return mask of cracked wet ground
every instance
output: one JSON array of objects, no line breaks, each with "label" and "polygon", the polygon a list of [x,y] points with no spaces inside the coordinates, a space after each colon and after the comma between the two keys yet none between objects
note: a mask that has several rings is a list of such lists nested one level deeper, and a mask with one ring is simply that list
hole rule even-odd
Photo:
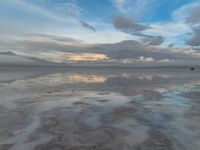
[{"label": "cracked wet ground", "polygon": [[200,76],[198,71],[192,72],[185,70],[117,70],[93,70],[64,70],[50,71],[46,74],[41,70],[37,70],[30,75],[26,73],[27,70],[13,72],[8,70],[3,72],[4,76],[0,76],[0,150],[196,150],[200,149],[200,121],[199,117],[200,113],[200,97]]}]

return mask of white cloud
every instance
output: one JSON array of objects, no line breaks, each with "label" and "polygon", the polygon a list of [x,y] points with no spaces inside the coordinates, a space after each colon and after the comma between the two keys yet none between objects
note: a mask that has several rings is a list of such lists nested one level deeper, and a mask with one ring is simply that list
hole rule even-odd
[{"label": "white cloud", "polygon": [[159,61],[159,62],[164,63],[174,62],[174,60],[168,59],[162,59],[160,60]]},{"label": "white cloud", "polygon": [[189,26],[185,23],[181,22],[170,22],[166,23],[162,23],[150,24],[151,28],[145,31],[146,33],[151,34],[157,35],[161,35],[165,37],[173,37],[185,34],[189,32],[191,32],[191,30]]},{"label": "white cloud", "polygon": [[22,9],[26,11],[27,12],[39,15],[45,17],[49,18],[50,19],[55,20],[60,22],[73,23],[77,22],[77,20],[71,17],[66,15],[64,16],[56,13],[52,11],[50,11],[34,3],[23,0],[7,0],[11,6],[17,7],[17,9],[22,10]]},{"label": "white cloud", "polygon": [[172,43],[176,43],[176,46],[181,46],[181,48],[184,44],[184,41],[186,37],[187,34],[192,32],[191,27],[187,24],[183,22],[179,22],[171,21],[172,22],[160,23],[153,23],[149,26],[152,28],[150,28],[145,31],[144,30],[144,34],[151,35],[159,36],[163,36],[165,39],[164,44],[163,42],[162,46],[168,47],[168,45]]},{"label": "white cloud", "polygon": [[123,6],[126,0],[112,0],[118,9],[123,10]]},{"label": "white cloud", "polygon": [[86,22],[82,20],[78,21],[80,22],[81,26],[94,32],[96,32],[96,31],[95,27]]},{"label": "white cloud", "polygon": [[154,62],[155,61],[154,58],[150,57],[139,56],[141,57],[137,60],[140,62]]},{"label": "white cloud", "polygon": [[117,8],[118,8],[120,12],[130,16],[137,17],[135,18],[140,17],[147,17],[143,14],[146,14],[148,11],[148,16],[150,16],[150,14],[154,14],[154,9],[159,3],[159,1],[157,0],[112,0],[114,4],[116,7]]},{"label": "white cloud", "polygon": [[84,9],[77,4],[76,0],[71,0],[65,3],[61,3],[63,4],[58,5],[56,9],[62,11],[67,13],[65,14],[76,16],[81,16],[85,11]]},{"label": "white cloud", "polygon": [[189,13],[191,13],[192,10],[200,4],[199,2],[193,2],[188,4],[187,4],[177,9],[172,13],[172,17],[174,21],[183,21],[188,17]]}]

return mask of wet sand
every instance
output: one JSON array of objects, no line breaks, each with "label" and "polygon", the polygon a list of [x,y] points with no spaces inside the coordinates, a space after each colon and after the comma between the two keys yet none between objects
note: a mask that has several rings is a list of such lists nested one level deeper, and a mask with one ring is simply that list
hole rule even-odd
[{"label": "wet sand", "polygon": [[200,149],[200,70],[192,71],[185,69],[100,69],[77,69],[55,70],[25,70],[0,70],[0,150],[196,150]]}]

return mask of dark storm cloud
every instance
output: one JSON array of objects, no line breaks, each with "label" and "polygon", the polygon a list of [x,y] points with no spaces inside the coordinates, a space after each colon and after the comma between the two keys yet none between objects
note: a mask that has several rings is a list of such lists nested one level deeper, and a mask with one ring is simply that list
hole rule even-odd
[{"label": "dark storm cloud", "polygon": [[79,19],[80,24],[85,28],[89,29],[94,32],[96,32],[96,29],[91,25],[84,21],[80,20]]},{"label": "dark storm cloud", "polygon": [[200,27],[195,27],[194,26],[193,31],[194,32],[191,38],[187,41],[186,42],[187,45],[194,46],[200,46]]},{"label": "dark storm cloud", "polygon": [[151,57],[155,59],[156,60],[171,59],[169,60],[190,59],[192,58],[188,55],[183,53],[185,52],[183,51],[173,51],[173,49],[166,48],[162,48],[158,47],[157,48],[150,46],[146,46],[146,45],[136,41],[128,40],[130,41],[123,41],[118,43],[110,44],[101,44],[94,46],[93,46],[91,50],[98,52],[100,52],[106,54],[109,58],[114,59],[136,59],[140,57],[141,56],[147,57]]},{"label": "dark storm cloud", "polygon": [[170,48],[171,48],[175,46],[175,43],[172,43],[167,46]]},{"label": "dark storm cloud", "polygon": [[200,23],[200,5],[198,5],[198,6],[194,8],[190,14],[186,19],[186,20],[188,23],[195,24]]},{"label": "dark storm cloud", "polygon": [[[53,50],[58,51],[65,51],[72,52],[81,50],[82,48],[78,46],[75,45],[79,45],[84,43],[83,42],[79,40],[68,37],[58,36],[42,34],[27,34],[29,35],[25,35],[25,36],[22,40],[18,40],[14,42],[11,48],[16,50],[17,49],[21,51],[26,53],[28,51],[33,53],[36,52],[48,52]],[[9,47],[10,45],[10,43],[6,44],[8,45],[0,45],[0,49],[2,47]]]},{"label": "dark storm cloud", "polygon": [[73,43],[81,43],[81,41],[79,40],[68,37],[58,36],[53,35],[41,34],[29,34],[26,36],[40,37],[49,39],[60,42]]},{"label": "dark storm cloud", "polygon": [[[151,60],[151,65],[161,65],[166,62],[171,64],[175,66],[181,62],[183,66],[193,63],[200,63],[200,57],[191,54],[185,53],[184,49],[166,48],[162,48],[158,46],[157,47],[149,45],[146,45],[146,43],[141,43],[137,41],[129,40],[124,41],[116,43],[104,44],[85,44],[81,43],[77,44],[63,44],[56,40],[55,41],[49,40],[42,40],[40,41],[32,40],[27,36],[28,40],[25,39],[15,42],[15,51],[17,51],[25,53],[29,56],[33,54],[36,56],[38,53],[38,58],[40,53],[40,52],[48,54],[52,52],[61,52],[61,54],[67,52],[73,53],[77,55],[81,53],[90,53],[103,54],[108,57],[109,61],[105,60],[105,62],[95,62],[95,65],[102,65],[119,64],[121,60],[125,59],[129,59],[135,61],[131,64],[140,65],[140,62],[145,61]],[[45,38],[49,37],[51,40],[53,36],[44,35]],[[161,42],[153,42],[154,45],[159,43]],[[59,39],[64,37],[56,37]],[[67,37],[63,39],[68,39]]]},{"label": "dark storm cloud", "polygon": [[165,40],[164,37],[160,36],[154,36],[144,39],[144,42],[148,44],[146,45],[153,45],[157,46],[162,44],[164,41]]},{"label": "dark storm cloud", "polygon": [[200,24],[199,26],[200,22],[200,4],[198,5],[197,6],[193,8],[192,12],[190,13],[186,19],[186,24],[187,22],[190,26],[193,32],[194,33],[189,33],[188,36],[191,36],[190,39],[188,39],[185,43],[186,45],[193,46],[200,46]]},{"label": "dark storm cloud", "polygon": [[135,21],[125,17],[121,16],[114,16],[112,20],[113,25],[117,30],[133,35],[138,36],[143,38],[143,42],[144,41],[149,45],[159,45],[163,43],[164,41],[164,37],[160,36],[154,36],[145,34],[142,32],[150,28],[150,26],[141,24],[136,22]]},{"label": "dark storm cloud", "polygon": [[[38,41],[32,40],[34,41],[28,40],[21,40],[23,41],[18,41],[17,45],[21,45],[18,48],[16,45],[16,49],[19,49],[19,51],[29,52],[49,52],[53,50],[56,51],[62,52],[83,53],[99,53],[107,55],[110,59],[136,59],[141,56],[149,57],[153,57],[157,60],[164,59],[186,59],[190,57],[183,53],[183,51],[179,52],[174,52],[168,51],[171,49],[158,47],[156,48],[151,46],[151,45],[147,46],[147,45],[136,41],[130,40],[128,40],[116,43],[106,44],[95,44],[85,45],[79,44],[73,45],[69,44],[60,44],[60,43],[56,41],[54,42],[46,40],[47,41]],[[153,41],[153,44],[158,43],[154,43]]]},{"label": "dark storm cloud", "polygon": [[128,18],[121,16],[113,16],[112,20],[113,26],[117,29],[126,33],[133,34],[133,35],[140,32],[145,30],[149,28],[149,26],[143,25],[136,22]]}]

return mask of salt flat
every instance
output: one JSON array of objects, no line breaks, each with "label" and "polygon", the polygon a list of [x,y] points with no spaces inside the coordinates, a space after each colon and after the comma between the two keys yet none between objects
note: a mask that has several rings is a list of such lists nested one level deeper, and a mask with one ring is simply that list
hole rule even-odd
[{"label": "salt flat", "polygon": [[200,113],[200,70],[191,71],[186,69],[102,69],[84,69],[67,69],[63,70],[59,69],[54,70],[48,69],[16,69],[12,70],[8,69],[0,70],[0,150],[94,150],[195,150],[200,148],[200,121],[199,117]]}]

